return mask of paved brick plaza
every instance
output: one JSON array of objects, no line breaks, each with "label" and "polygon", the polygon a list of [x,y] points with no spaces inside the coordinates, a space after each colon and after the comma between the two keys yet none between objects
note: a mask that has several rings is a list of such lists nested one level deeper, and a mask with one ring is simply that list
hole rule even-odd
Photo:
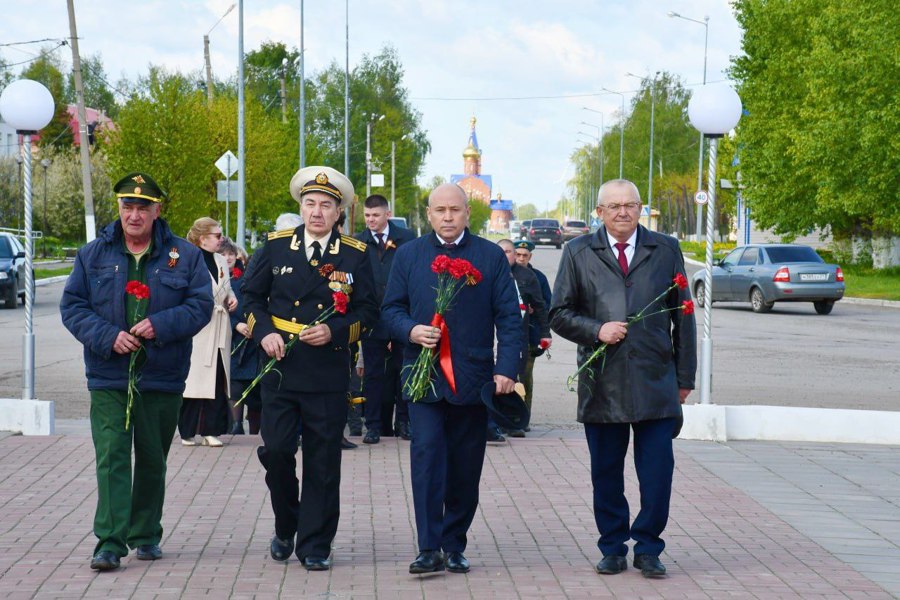
[{"label": "paved brick plaza", "polygon": [[[126,557],[119,571],[99,575],[87,567],[94,543],[91,527],[95,499],[92,444],[83,424],[64,435],[49,437],[6,436],[0,443],[0,590],[6,598],[391,598],[491,598],[761,598],[893,598],[893,594],[866,577],[693,458],[724,446],[677,441],[674,495],[664,560],[671,574],[667,580],[645,580],[632,568],[618,576],[598,576],[592,569],[599,557],[592,514],[587,448],[579,431],[556,430],[488,449],[482,484],[481,506],[472,529],[467,554],[473,569],[468,575],[443,573],[424,577],[410,576],[406,570],[416,551],[410,491],[408,444],[391,439],[343,453],[342,518],[335,543],[333,571],[308,574],[295,558],[285,565],[272,561],[267,552],[274,525],[261,468],[255,456],[256,436],[237,436],[223,450],[175,446],[170,455],[162,560],[149,563]],[[629,465],[626,491],[633,506],[637,499],[636,482]]]}]

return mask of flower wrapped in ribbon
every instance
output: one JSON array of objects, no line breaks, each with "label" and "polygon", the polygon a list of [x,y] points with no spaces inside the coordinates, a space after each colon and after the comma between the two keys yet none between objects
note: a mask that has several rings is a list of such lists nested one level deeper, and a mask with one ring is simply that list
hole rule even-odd
[{"label": "flower wrapped in ribbon", "polygon": [[[344,293],[340,291],[334,291],[332,295],[333,302],[331,306],[324,310],[311,324],[302,326],[300,332],[320,324],[324,322],[335,314],[346,314],[349,302],[349,297]],[[251,391],[261,380],[267,374],[274,369],[277,362],[277,358],[271,358],[261,370],[260,372],[243,392],[239,400],[235,401],[235,407],[240,405],[244,401]],[[298,341],[301,338],[299,334],[290,338],[285,345],[284,352],[286,356]]]},{"label": "flower wrapped in ribbon", "polygon": [[[686,300],[677,306],[660,308],[652,312],[648,312],[664,298],[675,288],[685,290],[688,286],[688,281],[682,273],[678,273],[672,280],[672,284],[651,301],[638,313],[627,320],[626,328],[652,315],[679,310],[684,315],[694,314],[694,304],[692,300]],[[602,357],[600,372],[603,370],[608,344],[603,343],[584,361],[574,373],[567,378],[566,384],[569,391],[576,391],[575,383],[581,373],[591,368],[596,361]],[[593,376],[593,371],[589,371],[589,375]]]},{"label": "flower wrapped in ribbon", "polygon": [[[139,366],[137,362],[140,354],[145,351],[142,343],[139,348],[129,355],[129,363],[127,389],[127,403],[126,408],[125,431],[129,429],[134,400],[140,395],[138,388],[140,377]],[[132,322],[133,326],[145,316],[147,305],[144,301],[148,300],[150,296],[150,288],[139,280],[131,280],[126,283],[125,291],[127,295],[133,296],[135,300],[135,305]]]},{"label": "flower wrapped in ribbon", "polygon": [[482,273],[468,261],[460,258],[452,259],[445,255],[438,255],[432,263],[431,270],[438,275],[438,285],[436,289],[435,311],[430,324],[441,331],[440,341],[437,347],[433,349],[423,347],[416,360],[409,368],[411,372],[404,386],[404,390],[413,402],[421,400],[433,386],[433,377],[436,372],[436,361],[440,366],[441,371],[444,375],[452,392],[456,393],[455,377],[453,373],[449,331],[443,316],[452,308],[453,302],[458,294],[464,287],[477,285],[482,279]]}]

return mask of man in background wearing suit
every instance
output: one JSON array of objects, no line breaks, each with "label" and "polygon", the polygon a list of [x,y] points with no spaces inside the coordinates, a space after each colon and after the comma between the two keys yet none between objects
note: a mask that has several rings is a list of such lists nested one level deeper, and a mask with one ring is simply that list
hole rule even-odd
[{"label": "man in background wearing suit", "polygon": [[[391,432],[391,421],[395,402],[397,407],[394,431],[399,438],[410,439],[408,410],[399,389],[400,376],[398,363],[402,361],[402,347],[407,340],[391,337],[386,323],[381,319],[362,339],[363,366],[363,387],[366,434],[363,441],[367,444],[378,444],[381,434]],[[387,199],[380,195],[372,195],[365,199],[364,210],[366,229],[353,236],[367,245],[375,283],[376,297],[379,307],[383,299],[394,257],[399,247],[415,238],[414,234],[408,229],[389,225],[389,219],[392,215]]]}]

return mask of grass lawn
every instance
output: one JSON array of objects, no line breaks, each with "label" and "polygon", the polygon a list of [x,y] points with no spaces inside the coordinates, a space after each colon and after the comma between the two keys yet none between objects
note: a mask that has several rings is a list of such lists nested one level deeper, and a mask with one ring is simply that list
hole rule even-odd
[{"label": "grass lawn", "polygon": [[73,265],[67,265],[67,266],[58,268],[46,269],[36,268],[34,271],[35,280],[47,278],[64,275],[68,275],[73,270]]}]

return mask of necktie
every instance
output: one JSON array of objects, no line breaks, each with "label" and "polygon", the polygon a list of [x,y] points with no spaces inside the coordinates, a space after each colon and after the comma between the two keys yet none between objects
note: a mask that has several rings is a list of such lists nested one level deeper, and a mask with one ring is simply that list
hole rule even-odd
[{"label": "necktie", "polygon": [[311,245],[313,252],[310,261],[314,266],[322,259],[321,245],[318,241],[314,241]]},{"label": "necktie", "polygon": [[628,272],[628,263],[627,258],[625,254],[625,250],[629,244],[620,242],[615,244],[615,246],[618,251],[618,262],[622,270],[623,274],[627,276]]},{"label": "necktie", "polygon": [[454,241],[449,243],[443,243],[442,245],[445,249],[450,250],[456,249],[457,245]]},{"label": "necktie", "polygon": [[386,248],[386,243],[385,239],[386,235],[383,233],[379,233],[377,234],[376,235],[378,240],[379,250],[380,252],[384,252]]}]

